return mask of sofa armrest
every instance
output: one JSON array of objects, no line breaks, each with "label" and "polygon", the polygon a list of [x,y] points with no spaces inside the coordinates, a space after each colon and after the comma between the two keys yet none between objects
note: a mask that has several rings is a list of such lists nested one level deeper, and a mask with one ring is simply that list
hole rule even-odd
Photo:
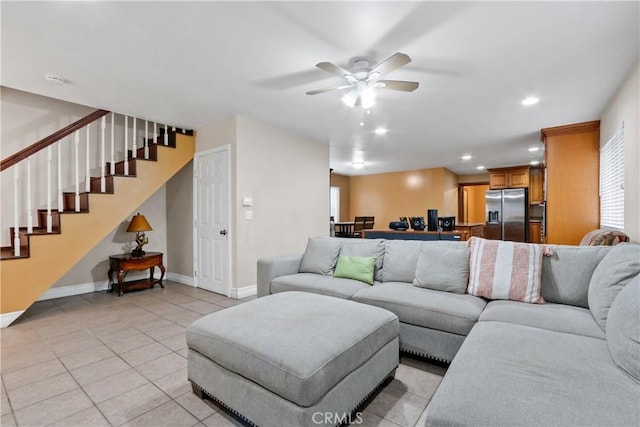
[{"label": "sofa armrest", "polygon": [[299,272],[303,254],[297,254],[295,255],[286,255],[263,258],[259,259],[257,263],[257,297],[268,296],[271,292],[270,287],[272,279],[286,275],[295,274]]}]

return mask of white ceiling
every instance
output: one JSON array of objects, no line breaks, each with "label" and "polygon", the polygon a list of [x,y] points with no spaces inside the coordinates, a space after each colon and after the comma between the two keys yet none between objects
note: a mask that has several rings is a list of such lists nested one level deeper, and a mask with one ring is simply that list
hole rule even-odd
[{"label": "white ceiling", "polygon": [[[492,167],[525,164],[542,156],[526,149],[539,144],[540,128],[599,119],[607,103],[639,58],[639,1],[626,2],[122,2],[1,2],[1,84],[8,87],[195,129],[237,113],[330,143],[331,166],[336,172],[353,175],[444,166],[460,174],[477,173],[476,166]],[[377,103],[360,127],[360,111],[342,105],[339,91],[309,97],[305,91],[342,83],[341,79],[314,67],[317,62],[329,61],[348,69],[354,57],[367,56],[375,64],[397,51],[409,54],[413,62],[384,76],[391,79],[420,81],[420,87],[413,93],[378,90]],[[64,77],[69,84],[54,87],[44,81],[45,73]],[[528,95],[539,96],[540,104],[524,108],[519,102]],[[378,125],[389,128],[387,136],[377,136],[372,132]],[[364,169],[353,169],[353,160],[365,160]],[[461,161],[462,154],[474,155],[471,161]]]}]

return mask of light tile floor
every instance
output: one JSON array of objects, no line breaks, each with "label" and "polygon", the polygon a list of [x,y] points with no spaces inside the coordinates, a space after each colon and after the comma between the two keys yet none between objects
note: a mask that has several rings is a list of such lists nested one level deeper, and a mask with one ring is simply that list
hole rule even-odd
[{"label": "light tile floor", "polygon": [[[212,402],[199,400],[192,392],[186,373],[186,356],[185,329],[190,323],[204,315],[242,302],[199,289],[167,281],[165,287],[129,293],[120,298],[112,293],[100,292],[37,302],[12,325],[0,331],[1,426],[66,426],[81,427],[114,426],[242,426],[241,422]],[[362,426],[424,426],[424,409],[445,373],[445,368],[403,355],[394,380],[370,399],[361,410]]]}]

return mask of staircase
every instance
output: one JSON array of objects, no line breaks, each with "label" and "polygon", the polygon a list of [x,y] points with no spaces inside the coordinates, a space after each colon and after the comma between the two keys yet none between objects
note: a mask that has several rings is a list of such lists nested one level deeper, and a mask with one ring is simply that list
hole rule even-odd
[{"label": "staircase", "polygon": [[[106,236],[129,216],[133,210],[147,199],[193,158],[195,147],[195,138],[192,131],[154,125],[150,131],[149,122],[99,110],[71,125],[2,161],[3,179],[14,179],[14,226],[9,229],[11,245],[0,248],[0,312],[3,327],[11,323]],[[46,208],[31,209],[31,160],[37,152],[41,152],[40,166],[46,162],[47,175],[46,192],[53,195],[46,202]],[[60,143],[67,136],[76,138],[70,144],[71,159],[63,159]],[[80,137],[86,136],[85,165],[81,167],[79,151]],[[27,226],[21,226],[18,221],[26,216],[17,210],[25,198],[27,207]],[[90,125],[99,120],[97,142],[90,142]],[[52,172],[52,153],[57,145],[57,174]],[[113,122],[125,118],[119,137]],[[64,174],[76,177],[64,187],[61,178]],[[103,166],[91,166],[89,157],[97,157]],[[107,115],[111,118],[110,144],[107,137]],[[3,204],[12,202],[10,195],[3,194]],[[55,175],[58,181],[56,191],[51,190]],[[119,151],[123,160],[117,160],[116,155]]]}]

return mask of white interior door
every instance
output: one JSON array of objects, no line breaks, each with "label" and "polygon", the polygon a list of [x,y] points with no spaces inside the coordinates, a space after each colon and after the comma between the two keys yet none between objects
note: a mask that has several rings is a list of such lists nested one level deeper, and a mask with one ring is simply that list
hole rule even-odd
[{"label": "white interior door", "polygon": [[210,150],[195,155],[194,179],[195,207],[195,270],[196,286],[205,289],[228,296],[230,291],[229,266],[230,262],[229,239],[228,227],[229,223],[229,152],[227,148]]}]

